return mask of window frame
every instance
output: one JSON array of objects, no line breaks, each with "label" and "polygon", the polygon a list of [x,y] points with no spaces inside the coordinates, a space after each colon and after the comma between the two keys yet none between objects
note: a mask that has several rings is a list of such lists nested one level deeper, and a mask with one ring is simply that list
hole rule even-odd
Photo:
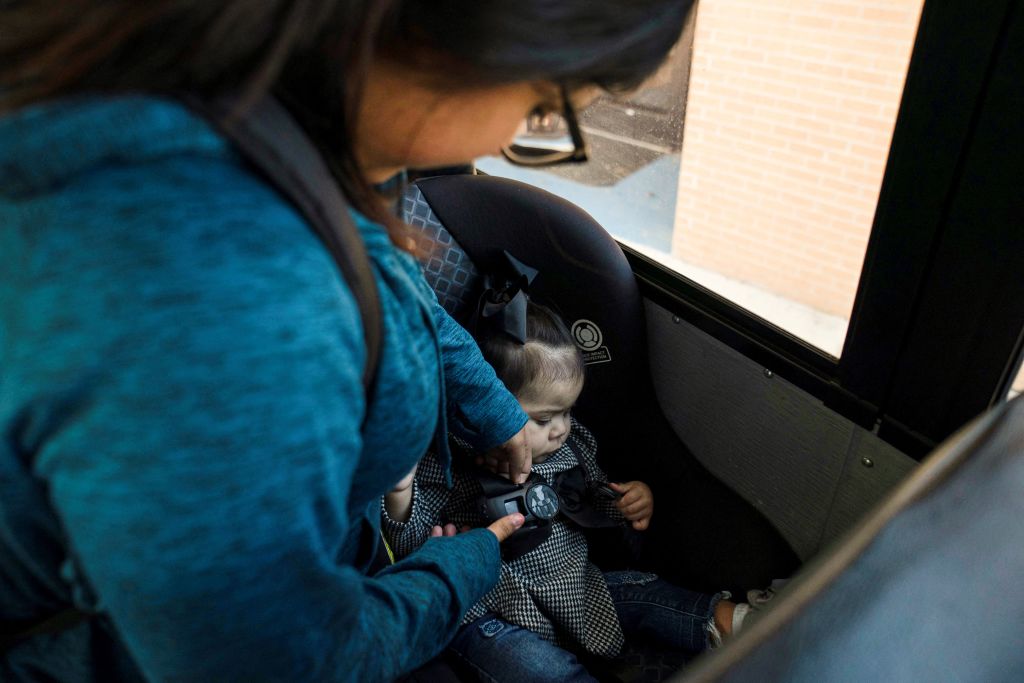
[{"label": "window frame", "polygon": [[[1024,177],[1024,135],[1021,77],[1024,18],[1020,0],[995,0],[982,10],[974,3],[926,1],[923,7],[865,259],[842,354],[839,361],[632,248],[621,245],[637,277],[643,295],[823,401],[830,408],[919,460],[968,420],[1006,397],[1024,348],[1024,206],[1011,181]],[[995,262],[978,256],[997,254]]]}]

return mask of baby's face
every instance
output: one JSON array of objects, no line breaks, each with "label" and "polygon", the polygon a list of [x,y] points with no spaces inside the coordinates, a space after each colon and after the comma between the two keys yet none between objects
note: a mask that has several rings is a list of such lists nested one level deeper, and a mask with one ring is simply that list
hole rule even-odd
[{"label": "baby's face", "polygon": [[540,463],[565,443],[570,431],[570,412],[582,389],[582,381],[559,381],[541,387],[529,386],[524,389],[517,398],[530,419],[526,426],[526,437],[533,454],[533,462]]}]

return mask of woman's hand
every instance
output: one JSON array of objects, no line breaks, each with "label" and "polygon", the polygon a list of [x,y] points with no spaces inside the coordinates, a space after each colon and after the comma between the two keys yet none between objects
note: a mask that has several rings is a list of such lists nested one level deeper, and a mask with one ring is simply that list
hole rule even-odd
[{"label": "woman's hand", "polygon": [[[505,540],[521,527],[524,522],[524,516],[518,513],[514,513],[497,520],[487,527],[497,538],[499,543]],[[469,531],[471,527],[465,526],[458,530],[454,524],[449,523],[443,526],[434,526],[431,531],[430,537],[450,537],[462,532]]]},{"label": "woman's hand", "polygon": [[648,528],[653,512],[653,495],[650,488],[644,483],[639,481],[633,481],[620,484],[612,483],[608,485],[623,496],[616,502],[616,506],[626,519],[631,522],[635,530],[642,531]]},{"label": "woman's hand", "polygon": [[525,482],[529,476],[532,465],[532,454],[526,438],[526,425],[510,439],[500,446],[496,447],[477,459],[478,464],[483,464],[493,471],[517,484]]}]

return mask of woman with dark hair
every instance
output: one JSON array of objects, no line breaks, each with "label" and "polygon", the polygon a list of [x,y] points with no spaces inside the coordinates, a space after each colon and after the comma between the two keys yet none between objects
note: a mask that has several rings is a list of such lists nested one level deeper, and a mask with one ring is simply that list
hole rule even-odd
[{"label": "woman with dark hair", "polygon": [[[437,305],[403,246],[407,240],[373,188],[405,168],[448,165],[497,151],[530,112],[566,111],[596,88],[629,88],[654,69],[675,41],[690,3],[682,0],[469,2],[465,1],[83,0],[0,3],[0,252],[7,261],[0,275],[0,596],[1,680],[389,680],[436,655],[453,635],[465,610],[493,587],[499,573],[498,541],[514,529],[513,521],[429,543],[412,556],[371,577],[364,574],[378,538],[378,500],[448,428],[482,449],[497,447],[513,478],[530,469],[522,412],[466,335]],[[369,354],[355,292],[333,261],[337,247],[319,241],[307,222],[190,103],[230,94],[236,116],[273,95],[317,145],[347,200],[372,267],[383,330],[373,383],[367,390],[361,378]]]}]

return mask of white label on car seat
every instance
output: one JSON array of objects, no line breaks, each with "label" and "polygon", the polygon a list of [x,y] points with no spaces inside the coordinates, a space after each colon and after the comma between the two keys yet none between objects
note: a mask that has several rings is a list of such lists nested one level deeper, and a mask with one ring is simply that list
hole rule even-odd
[{"label": "white label on car seat", "polygon": [[591,364],[607,362],[611,361],[610,351],[603,344],[603,335],[597,325],[591,321],[585,319],[581,319],[574,322],[571,329],[571,333],[578,347],[582,350],[585,364]]}]

